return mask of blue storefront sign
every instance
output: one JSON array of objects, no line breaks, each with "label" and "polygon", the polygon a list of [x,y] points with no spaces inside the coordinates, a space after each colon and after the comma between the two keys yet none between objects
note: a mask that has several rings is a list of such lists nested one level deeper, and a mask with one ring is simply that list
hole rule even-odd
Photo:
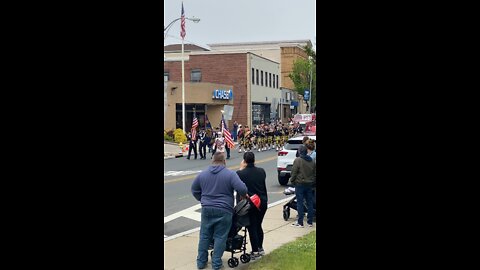
[{"label": "blue storefront sign", "polygon": [[309,90],[305,90],[304,93],[304,100],[309,100],[310,95],[310,91]]},{"label": "blue storefront sign", "polygon": [[213,94],[212,99],[229,100],[233,99],[233,92],[231,89],[227,90],[226,90],[217,89],[213,91]]},{"label": "blue storefront sign", "polygon": [[291,101],[291,106],[299,107],[298,106],[298,101]]}]

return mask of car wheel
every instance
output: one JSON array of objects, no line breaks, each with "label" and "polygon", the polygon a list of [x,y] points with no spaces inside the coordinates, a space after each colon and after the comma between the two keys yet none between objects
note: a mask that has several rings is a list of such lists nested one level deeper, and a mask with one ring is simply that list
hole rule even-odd
[{"label": "car wheel", "polygon": [[281,176],[280,173],[278,176],[278,180],[279,184],[284,186],[287,185],[289,178],[286,176]]}]

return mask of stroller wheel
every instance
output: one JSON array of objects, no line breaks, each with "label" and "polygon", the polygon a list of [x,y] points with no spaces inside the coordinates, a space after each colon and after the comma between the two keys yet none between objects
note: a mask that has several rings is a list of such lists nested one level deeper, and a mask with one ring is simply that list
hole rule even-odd
[{"label": "stroller wheel", "polygon": [[229,260],[228,258],[228,265],[231,269],[232,268],[236,267],[234,258],[230,258]]},{"label": "stroller wheel", "polygon": [[250,260],[250,254],[244,254],[240,256],[240,261],[243,263],[248,263]]},{"label": "stroller wheel", "polygon": [[210,253],[210,256],[213,257],[213,249]]},{"label": "stroller wheel", "polygon": [[235,257],[233,258],[235,262],[235,266],[236,268],[239,264],[239,259]]},{"label": "stroller wheel", "polygon": [[290,216],[290,212],[289,209],[287,210],[283,210],[283,217],[285,221],[289,221],[288,220]]}]

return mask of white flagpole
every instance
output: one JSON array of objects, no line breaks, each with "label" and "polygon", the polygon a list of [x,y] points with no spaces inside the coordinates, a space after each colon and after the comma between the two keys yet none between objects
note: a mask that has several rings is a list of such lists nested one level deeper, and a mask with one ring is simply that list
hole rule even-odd
[{"label": "white flagpole", "polygon": [[185,91],[184,72],[184,40],[182,37],[182,61],[181,59],[182,67],[182,120],[183,126],[182,124],[183,130],[186,134],[185,125]]}]

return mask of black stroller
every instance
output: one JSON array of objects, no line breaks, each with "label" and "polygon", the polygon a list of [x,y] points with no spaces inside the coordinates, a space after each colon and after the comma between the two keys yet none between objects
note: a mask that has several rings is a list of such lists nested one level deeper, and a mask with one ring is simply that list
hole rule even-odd
[{"label": "black stroller", "polygon": [[[231,258],[228,259],[228,264],[230,268],[238,267],[239,263],[239,259],[233,254],[243,253],[240,257],[240,261],[243,263],[247,263],[251,260],[250,255],[246,251],[246,246],[247,242],[246,239],[247,231],[246,226],[250,226],[250,221],[248,213],[252,206],[248,199],[244,199],[237,203],[234,209],[234,213],[232,221],[232,226],[229,233],[226,244],[225,252],[231,252]],[[212,250],[209,255],[213,256],[213,242],[208,249]],[[242,231],[243,235],[239,234],[240,231]]]},{"label": "black stroller", "polygon": [[[297,203],[296,196],[295,196],[283,206],[283,217],[285,221],[289,221],[288,220],[290,216],[290,208],[291,208],[297,211]],[[314,221],[316,221],[316,188],[314,188],[313,201],[314,217]],[[295,193],[294,191],[290,189],[286,189],[284,192],[285,196],[286,195],[296,194]],[[307,208],[305,201],[303,202],[304,208],[304,209],[308,209]]]}]

